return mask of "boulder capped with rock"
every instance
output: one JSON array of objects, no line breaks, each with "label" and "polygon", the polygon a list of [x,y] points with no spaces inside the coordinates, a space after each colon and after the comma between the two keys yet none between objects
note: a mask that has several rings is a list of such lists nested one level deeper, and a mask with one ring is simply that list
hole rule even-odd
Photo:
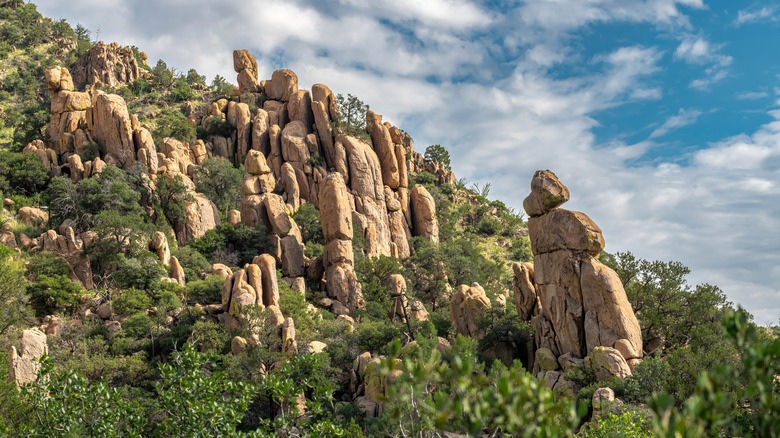
[{"label": "boulder capped with rock", "polygon": [[569,198],[569,191],[551,171],[537,171],[533,178],[531,194],[526,198],[524,205],[530,217],[528,222],[530,239],[534,258],[534,263],[514,264],[515,301],[519,313],[534,324],[536,349],[549,349],[555,357],[564,356],[582,359],[597,353],[599,357],[586,360],[601,374],[608,373],[622,377],[631,373],[626,361],[640,360],[643,354],[640,328],[622,285],[616,273],[595,258],[605,246],[601,229],[586,214],[557,208]]}]

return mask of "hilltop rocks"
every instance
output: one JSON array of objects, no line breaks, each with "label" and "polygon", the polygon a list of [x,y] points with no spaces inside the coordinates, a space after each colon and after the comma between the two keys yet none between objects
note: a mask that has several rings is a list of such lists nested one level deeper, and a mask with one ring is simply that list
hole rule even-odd
[{"label": "hilltop rocks", "polygon": [[417,236],[421,236],[438,244],[439,238],[438,221],[436,215],[436,209],[435,202],[433,198],[424,186],[420,185],[416,185],[410,190],[411,200],[411,210],[413,221],[412,235]]},{"label": "hilltop rocks", "polygon": [[478,328],[478,321],[491,306],[490,301],[486,295],[485,290],[477,283],[473,283],[470,287],[466,285],[459,285],[455,293],[452,295],[450,303],[450,317],[456,334],[478,338],[481,337]]},{"label": "hilltop rocks", "polygon": [[76,67],[73,74],[75,83],[79,88],[95,86],[100,87],[106,86],[114,88],[134,81],[143,76],[143,71],[131,47],[121,46],[116,43],[106,44],[101,41],[94,45],[80,58],[76,62]]},{"label": "hilltop rocks", "polygon": [[48,353],[47,336],[37,328],[23,330],[19,351],[12,345],[9,350],[9,376],[10,380],[16,383],[17,387],[33,382],[37,379],[37,375],[40,368],[39,360],[43,355]]},{"label": "hilltop rocks", "polygon": [[235,73],[238,73],[238,84],[240,93],[257,92],[259,87],[258,76],[258,67],[255,57],[251,55],[249,51],[245,49],[241,50],[233,50],[233,61]]},{"label": "hilltop rocks", "polygon": [[290,98],[298,89],[298,77],[292,70],[286,69],[281,69],[273,72],[271,80],[265,82],[265,92],[271,100],[286,102],[290,100]]},{"label": "hilltop rocks", "polygon": [[[519,314],[532,322],[535,328],[536,349],[548,349],[560,362],[564,356],[567,362],[586,358],[585,365],[594,369],[600,379],[610,375],[625,377],[631,373],[627,362],[642,358],[642,341],[639,325],[617,274],[595,258],[604,247],[604,239],[598,226],[585,214],[556,208],[568,199],[569,191],[551,171],[539,171],[534,175],[531,192],[524,204],[529,217],[529,232],[535,263],[514,264],[515,301]],[[541,366],[537,359],[536,370]]]}]

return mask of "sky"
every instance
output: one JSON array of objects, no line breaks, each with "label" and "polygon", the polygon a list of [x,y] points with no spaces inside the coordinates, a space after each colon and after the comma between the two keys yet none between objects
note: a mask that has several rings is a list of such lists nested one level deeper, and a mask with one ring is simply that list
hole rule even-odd
[{"label": "sky", "polygon": [[490,182],[490,196],[520,211],[535,169],[552,169],[572,192],[567,208],[585,212],[602,228],[608,252],[628,251],[648,260],[680,261],[691,269],[690,284],[710,283],[721,287],[732,302],[745,306],[760,324],[777,324],[780,318],[780,56],[780,1],[688,0],[300,0],[154,0],[40,0],[35,2],[44,15],[88,27],[94,39],[137,46],[148,54],[151,65],[161,58],[182,74],[193,68],[210,78],[218,74],[235,83],[231,50],[248,48],[257,58],[262,80],[279,68],[293,68],[303,89],[322,82],[338,93],[356,95],[394,124],[410,133],[421,153],[429,144],[442,144],[450,151],[455,174],[481,187]]}]

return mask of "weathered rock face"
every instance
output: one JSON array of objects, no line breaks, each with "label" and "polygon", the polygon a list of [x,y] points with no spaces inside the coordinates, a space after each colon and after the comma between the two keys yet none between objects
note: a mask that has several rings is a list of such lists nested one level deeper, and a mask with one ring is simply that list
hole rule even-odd
[{"label": "weathered rock face", "polygon": [[92,46],[87,53],[77,60],[73,76],[74,82],[79,89],[89,86],[103,87],[104,86],[115,87],[133,82],[143,75],[143,70],[130,47],[121,46],[116,43],[106,44],[101,41]]},{"label": "weathered rock face", "polygon": [[430,194],[424,186],[420,185],[416,185],[410,190],[411,200],[411,210],[413,222],[412,234],[415,236],[422,236],[434,242],[438,243],[439,239],[439,233],[435,202]]},{"label": "weathered rock face", "polygon": [[46,335],[37,328],[34,328],[23,331],[18,351],[15,346],[11,346],[9,352],[9,376],[11,381],[15,382],[18,387],[28,383],[34,382],[37,378],[37,374],[40,368],[39,360],[43,355],[48,353],[48,348]]},{"label": "weathered rock face", "polygon": [[87,121],[93,137],[97,143],[103,155],[111,155],[122,167],[128,167],[134,162],[136,153],[133,141],[133,133],[129,115],[125,101],[121,96],[111,94],[99,93],[94,97],[93,106],[87,110]]},{"label": "weathered rock face", "polygon": [[491,304],[483,288],[477,283],[473,283],[471,287],[464,285],[458,286],[457,291],[452,295],[450,303],[450,315],[452,324],[457,334],[479,338],[481,335],[478,329],[478,321],[491,306]]},{"label": "weathered rock face", "polygon": [[398,189],[400,182],[399,176],[398,161],[395,154],[395,147],[387,127],[382,124],[382,116],[368,110],[367,117],[367,123],[374,149],[379,159],[381,167],[383,184],[388,186],[392,189]]},{"label": "weathered rock face", "polygon": [[[639,325],[617,274],[595,258],[604,247],[604,239],[598,226],[585,214],[556,208],[568,199],[569,191],[551,171],[539,171],[534,175],[531,194],[526,198],[525,207],[529,216],[529,232],[535,263],[514,264],[515,305],[522,316],[532,321],[535,329],[535,344],[537,349],[549,349],[559,359],[565,356],[570,360],[589,358],[586,362],[600,373],[624,377],[631,374],[626,360],[636,360],[642,358],[642,341]],[[597,351],[600,356],[592,358]]]},{"label": "weathered rock face", "polygon": [[257,92],[259,87],[258,76],[258,67],[255,57],[251,55],[249,51],[245,49],[241,50],[234,50],[233,57],[234,70],[238,75],[239,92],[243,94],[249,92]]},{"label": "weathered rock face", "polygon": [[194,200],[185,204],[185,218],[183,222],[176,225],[175,229],[177,240],[182,246],[193,239],[201,237],[209,230],[217,227],[221,222],[216,205],[204,195],[199,193],[194,193]]},{"label": "weathered rock face", "polygon": [[19,220],[23,223],[27,225],[39,226],[45,224],[48,220],[48,216],[47,212],[35,207],[22,207],[17,212]]},{"label": "weathered rock face", "polygon": [[323,229],[327,242],[324,255],[324,264],[327,280],[326,287],[329,295],[335,298],[352,312],[364,306],[361,286],[356,277],[354,270],[354,256],[352,250],[352,242],[353,232],[351,211],[349,205],[347,190],[342,176],[338,173],[331,173],[326,179],[319,193],[320,216]]},{"label": "weathered rock face", "polygon": [[298,77],[292,70],[284,69],[273,71],[271,80],[265,82],[265,91],[269,98],[269,99],[279,101],[285,102],[289,101],[291,96],[298,90]]},{"label": "weathered rock face", "polygon": [[171,254],[167,238],[163,232],[157,231],[153,236],[150,243],[150,247],[157,255],[160,260],[164,266],[169,266],[171,261]]}]

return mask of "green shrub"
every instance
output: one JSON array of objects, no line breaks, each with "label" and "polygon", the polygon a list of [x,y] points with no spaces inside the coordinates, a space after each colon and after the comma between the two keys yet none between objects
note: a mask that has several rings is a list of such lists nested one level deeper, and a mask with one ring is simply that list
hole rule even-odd
[{"label": "green shrub", "polygon": [[37,315],[41,317],[56,313],[65,313],[76,309],[80,303],[80,297],[86,292],[80,285],[64,275],[37,275],[36,280],[27,286],[27,290],[30,296],[31,303]]},{"label": "green shrub", "polygon": [[196,170],[193,178],[197,191],[206,195],[209,199],[213,201],[222,215],[227,216],[229,210],[238,208],[243,197],[240,192],[240,188],[245,174],[239,169],[234,168],[228,160],[219,158],[211,158],[204,161]]},{"label": "green shrub", "polygon": [[304,242],[312,242],[324,245],[325,241],[320,220],[320,212],[313,204],[307,203],[300,206],[300,207],[293,217],[300,230]]},{"label": "green shrub", "polygon": [[0,152],[0,191],[7,194],[17,194],[30,195],[38,193],[45,189],[50,179],[48,170],[43,164],[40,158],[34,154],[25,154],[9,152]]},{"label": "green shrub", "polygon": [[201,278],[201,276],[209,270],[211,265],[205,257],[191,246],[184,246],[175,251],[173,255],[175,256],[183,268],[187,281],[193,281]]},{"label": "green shrub", "polygon": [[149,252],[143,252],[134,257],[127,257],[120,254],[116,269],[114,273],[113,278],[119,288],[134,288],[144,290],[150,290],[159,286],[160,278],[166,274],[165,270],[155,255]]},{"label": "green shrub", "polygon": [[190,338],[192,344],[198,348],[200,352],[207,353],[226,354],[230,349],[230,344],[232,336],[224,326],[212,321],[198,321],[193,326]]},{"label": "green shrub", "polygon": [[231,266],[241,266],[252,261],[254,257],[260,254],[272,252],[273,245],[264,228],[250,227],[243,224],[232,225],[228,223],[224,223],[214,229],[207,231],[203,237],[191,241],[188,245],[205,256],[212,263],[221,263]]},{"label": "green shrub", "polygon": [[216,275],[210,275],[203,280],[190,281],[186,283],[187,299],[188,303],[192,304],[197,303],[204,304],[217,303],[221,302],[221,291],[225,280],[221,277]]},{"label": "green shrub", "polygon": [[112,300],[112,305],[114,313],[121,315],[132,315],[145,310],[152,306],[152,300],[145,290],[131,288],[123,290],[121,294]]},{"label": "green shrub", "polygon": [[450,164],[450,154],[444,147],[439,144],[435,144],[427,147],[424,154],[424,158],[431,161],[438,162],[442,163],[447,169],[451,169]]}]

